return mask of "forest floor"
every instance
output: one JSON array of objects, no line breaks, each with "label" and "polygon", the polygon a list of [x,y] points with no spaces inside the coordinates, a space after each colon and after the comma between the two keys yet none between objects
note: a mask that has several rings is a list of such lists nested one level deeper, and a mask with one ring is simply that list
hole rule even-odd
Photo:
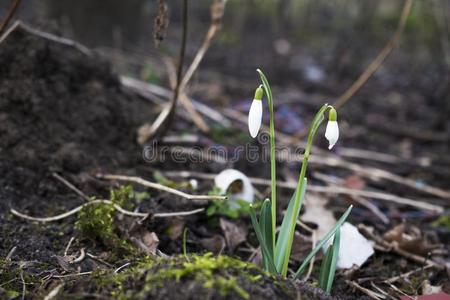
[{"label": "forest floor", "polygon": [[[314,200],[325,200],[327,210],[339,217],[349,204],[356,205],[348,221],[355,225],[362,224],[361,231],[376,244],[376,252],[361,268],[338,272],[331,297],[314,288],[317,279],[320,254],[308,282],[274,278],[247,261],[258,263],[258,252],[249,216],[243,211],[236,217],[218,201],[192,200],[126,180],[109,180],[105,174],[135,176],[192,194],[207,195],[214,192],[213,176],[226,168],[234,167],[254,179],[269,179],[270,170],[268,161],[249,162],[242,156],[231,162],[216,157],[176,161],[170,153],[192,149],[197,153],[216,147],[232,153],[238,145],[252,144],[262,151],[268,147],[262,140],[252,141],[247,136],[245,119],[255,83],[234,79],[223,85],[198,86],[192,93],[193,97],[213,107],[222,120],[220,125],[208,119],[211,133],[203,134],[193,125],[186,112],[180,110],[170,131],[158,148],[168,152],[150,161],[136,141],[139,126],[155,119],[159,108],[157,101],[161,95],[123,85],[123,78],[113,73],[108,62],[84,47],[43,37],[19,26],[0,41],[0,251],[0,297],[38,299],[55,295],[61,299],[122,297],[156,299],[297,299],[298,294],[308,298],[368,299],[371,292],[382,300],[407,294],[413,296],[438,286],[445,292],[450,293],[449,269],[450,219],[448,214],[450,173],[449,136],[445,130],[441,104],[434,98],[440,87],[410,86],[403,88],[381,81],[365,89],[340,112],[342,137],[334,152],[325,152],[326,140],[317,137],[308,175],[313,186],[327,187],[325,191],[313,190],[306,195]],[[305,131],[314,113],[324,102],[325,96],[276,84],[273,91],[281,100],[275,104],[279,146],[296,150],[293,145],[303,145],[290,139],[296,133]],[[291,263],[292,271],[311,248],[311,234],[300,227]],[[299,162],[293,159],[278,162],[279,181],[290,182],[296,180]],[[31,221],[12,213],[11,209],[29,216],[45,218],[64,213],[84,204],[84,208],[72,215],[53,222]],[[107,199],[129,211],[149,214],[146,218],[124,215],[108,204],[85,204],[94,199]],[[271,194],[266,184],[255,184],[258,199],[263,199]],[[280,208],[291,196],[292,188],[279,188]],[[191,212],[187,215],[164,217],[164,213]],[[335,186],[345,189],[339,194],[332,193]],[[186,227],[187,239],[184,244],[183,231]],[[314,229],[321,224],[308,222]],[[362,191],[377,192],[366,196]],[[183,255],[183,244],[188,254]]]}]

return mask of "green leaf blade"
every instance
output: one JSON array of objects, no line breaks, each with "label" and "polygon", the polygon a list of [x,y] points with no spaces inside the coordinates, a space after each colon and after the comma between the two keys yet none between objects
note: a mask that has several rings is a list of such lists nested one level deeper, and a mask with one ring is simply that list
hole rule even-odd
[{"label": "green leaf blade", "polygon": [[[304,178],[303,183],[301,187],[299,200],[300,202],[296,211],[294,211],[295,206],[296,192],[293,196],[290,201],[284,217],[282,223],[278,237],[276,245],[275,254],[275,263],[278,272],[283,273],[284,268],[287,268],[287,266],[292,246],[293,238],[296,225],[306,191],[307,185],[307,178]],[[292,224],[293,221],[296,224]]]},{"label": "green leaf blade", "polygon": [[330,239],[332,235],[336,233],[337,229],[344,223],[351,211],[354,205],[350,205],[349,207],[337,222],[335,225],[326,235],[316,246],[309,254],[305,259],[297,271],[294,275],[294,278],[297,279],[302,273],[306,268],[306,267],[310,261],[317,253],[326,242]]},{"label": "green leaf blade", "polygon": [[268,266],[267,264],[266,270],[271,273],[276,274],[276,268],[274,262],[272,253],[270,252],[264,239],[261,230],[260,224],[259,224],[253,207],[251,207],[249,212],[251,217],[253,227],[257,236],[257,238],[260,244],[263,257],[268,257],[266,258]]}]

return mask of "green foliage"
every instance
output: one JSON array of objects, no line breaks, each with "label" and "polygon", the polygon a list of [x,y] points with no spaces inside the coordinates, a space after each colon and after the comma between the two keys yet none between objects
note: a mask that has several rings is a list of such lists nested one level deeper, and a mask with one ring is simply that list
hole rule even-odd
[{"label": "green foliage", "polygon": [[[276,274],[280,274],[286,276],[292,247],[295,230],[300,211],[307,187],[306,171],[309,157],[314,137],[319,127],[325,118],[324,115],[328,109],[330,112],[330,119],[336,122],[337,114],[333,107],[327,104],[323,105],[314,117],[309,131],[307,143],[300,172],[297,186],[295,192],[290,201],[284,217],[278,237],[275,242],[276,216],[276,187],[275,144],[275,136],[273,114],[273,105],[272,92],[266,76],[258,69],[264,91],[268,101],[270,124],[270,133],[271,178],[272,200],[266,200],[262,206],[260,213],[259,221],[253,208],[250,211],[253,227],[261,247],[263,258],[264,267],[266,271]],[[339,248],[340,235],[337,232],[333,245],[327,253],[324,264],[322,265],[320,285],[322,288],[329,292],[334,278]],[[335,225],[312,251],[303,262],[294,277],[297,278],[303,271],[309,262],[316,254],[320,249],[339,229],[350,213],[352,207],[351,205]]]},{"label": "green foliage", "polygon": [[23,286],[21,276],[28,286],[32,286],[39,283],[39,279],[35,276],[29,273],[24,270],[22,265],[10,261],[5,259],[0,259],[0,298],[5,297],[5,299],[15,299],[19,297],[22,293]]},{"label": "green foliage", "polygon": [[234,206],[228,201],[212,201],[206,211],[206,216],[211,217],[216,215],[220,215],[228,217],[232,219],[235,219],[241,216],[249,213],[250,209],[250,204],[243,200],[238,199],[234,202],[238,204],[238,207]]},{"label": "green foliage", "polygon": [[[235,298],[236,296],[243,299],[250,299],[250,294],[239,285],[238,278],[250,282],[255,282],[261,279],[262,275],[270,275],[263,272],[254,265],[243,261],[225,256],[213,256],[211,252],[203,255],[182,255],[169,258],[153,257],[143,257],[134,262],[133,266],[118,274],[107,271],[97,271],[93,273],[92,278],[100,292],[103,289],[110,291],[111,296],[117,299],[139,299],[148,298],[148,294],[165,286],[169,281],[184,282],[188,281],[199,284],[205,288],[217,290],[221,295]],[[130,288],[129,284],[133,282],[138,282],[137,288]]]},{"label": "green foliage", "polygon": [[[133,252],[133,247],[125,240],[119,237],[116,230],[115,221],[115,217],[116,211],[112,204],[102,203],[89,205],[82,208],[78,214],[78,218],[75,224],[75,228],[79,230],[84,236],[98,242],[119,252],[129,253]],[[123,186],[110,192],[110,198],[112,202],[124,208],[128,209],[132,209],[132,201],[134,194],[133,188],[130,186]]]},{"label": "green foliage", "polygon": [[303,262],[297,271],[294,276],[294,278],[298,278],[306,268],[306,267],[311,260],[328,240],[332,237],[345,221],[349,215],[353,207],[352,204],[345,212],[337,222],[335,225],[325,236],[308,255]]},{"label": "green foliage", "polygon": [[158,183],[165,186],[173,188],[178,188],[180,187],[178,183],[169,179],[162,174],[161,172],[157,171],[156,170],[153,174],[153,176],[157,183]]},{"label": "green foliage", "polygon": [[[249,214],[250,208],[250,204],[244,200],[238,199],[232,202],[230,201],[211,201],[211,202],[206,211],[206,215],[209,217],[212,217],[216,215],[228,217],[232,219],[235,219],[243,215]],[[222,195],[220,188],[214,186],[211,191],[209,191],[208,195]],[[230,191],[227,195],[228,199],[233,191]],[[233,188],[233,186],[230,187]]]},{"label": "green foliage", "polygon": [[249,140],[248,136],[245,132],[234,130],[236,129],[220,126],[222,125],[212,125],[210,129],[210,131],[209,135],[214,142],[221,144],[237,144],[241,143],[246,142]]},{"label": "green foliage", "polygon": [[441,216],[436,220],[432,223],[432,225],[438,227],[438,226],[443,227],[445,227],[450,228],[450,216],[448,215],[445,215]]},{"label": "green foliage", "polygon": [[329,246],[322,262],[319,278],[319,287],[326,291],[326,292],[330,293],[335,274],[339,252],[340,242],[340,228],[336,232],[333,244]]}]

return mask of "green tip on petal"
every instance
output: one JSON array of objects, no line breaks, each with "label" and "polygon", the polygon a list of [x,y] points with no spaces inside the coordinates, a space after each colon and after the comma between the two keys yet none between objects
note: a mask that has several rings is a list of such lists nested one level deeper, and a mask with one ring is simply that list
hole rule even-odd
[{"label": "green tip on petal", "polygon": [[262,86],[261,84],[256,90],[255,92],[254,99],[257,100],[262,100],[264,93]]},{"label": "green tip on petal", "polygon": [[336,111],[332,106],[329,111],[329,121],[337,121],[337,113]]}]

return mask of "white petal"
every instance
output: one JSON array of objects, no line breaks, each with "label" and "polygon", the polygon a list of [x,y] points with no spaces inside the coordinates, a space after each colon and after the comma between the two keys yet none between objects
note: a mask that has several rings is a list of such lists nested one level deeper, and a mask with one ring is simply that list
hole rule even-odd
[{"label": "white petal", "polygon": [[326,139],[329,141],[329,149],[333,149],[332,148],[336,143],[339,137],[339,129],[337,121],[328,121],[325,134]]},{"label": "white petal", "polygon": [[190,178],[189,183],[191,186],[193,190],[197,190],[198,186],[198,181],[195,179],[191,179]]},{"label": "white petal", "polygon": [[262,118],[262,101],[260,100],[256,100],[254,99],[251,105],[249,112],[248,119],[248,123],[250,134],[254,139],[257,135],[261,126]]},{"label": "white petal", "polygon": [[[374,254],[373,242],[367,240],[358,230],[355,226],[347,222],[345,222],[341,227],[339,254],[337,264],[337,268],[342,269],[347,269],[352,268],[354,264],[359,267],[366,262],[368,258]],[[328,247],[323,247],[324,253]],[[329,241],[328,245],[332,243]]]},{"label": "white petal", "polygon": [[[240,199],[250,203],[252,203],[254,198],[254,190],[249,178],[246,175],[239,171],[234,169],[227,169],[216,175],[214,180],[216,186],[220,189],[222,194],[225,194],[227,190],[233,182],[238,181],[238,180],[242,181],[242,191],[234,194],[230,196],[230,201],[234,202],[238,199]],[[235,207],[240,207],[237,203]]]}]

